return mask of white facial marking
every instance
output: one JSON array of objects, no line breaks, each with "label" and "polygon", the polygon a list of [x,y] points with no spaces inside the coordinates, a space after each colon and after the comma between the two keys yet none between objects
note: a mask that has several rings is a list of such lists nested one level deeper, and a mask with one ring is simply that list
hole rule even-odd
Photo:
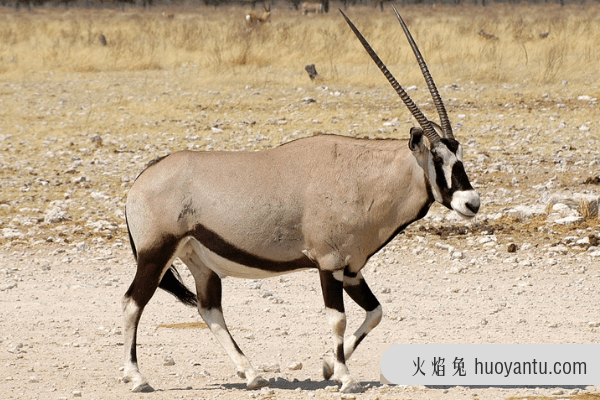
[{"label": "white facial marking", "polygon": [[480,204],[480,198],[478,193],[474,190],[468,190],[464,191],[456,191],[453,195],[452,199],[451,204],[452,209],[456,211],[462,218],[470,219],[474,217],[476,213],[470,210],[466,205],[469,204],[477,209],[479,208]]}]

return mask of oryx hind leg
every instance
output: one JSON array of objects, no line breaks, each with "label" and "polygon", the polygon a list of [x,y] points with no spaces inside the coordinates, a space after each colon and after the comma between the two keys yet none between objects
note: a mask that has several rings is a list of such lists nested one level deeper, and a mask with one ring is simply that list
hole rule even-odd
[{"label": "oryx hind leg", "polygon": [[362,391],[361,384],[351,376],[347,367],[344,347],[344,335],[346,327],[346,318],[343,300],[343,280],[344,282],[343,270],[332,271],[320,270],[320,278],[324,301],[328,317],[333,333],[333,356],[331,362],[331,370],[327,378],[330,378],[342,384],[341,391],[345,393]]},{"label": "oryx hind leg", "polygon": [[222,308],[222,289],[221,278],[204,264],[193,248],[195,247],[191,242],[184,250],[184,254],[180,257],[190,270],[195,279],[198,299],[198,309],[199,313],[209,328],[236,366],[238,376],[246,379],[248,388],[253,389],[263,387],[269,385],[269,381],[260,376],[250,363],[229,332],[224,319]]},{"label": "oryx hind leg", "polygon": [[[347,361],[350,358],[355,350],[368,333],[379,324],[382,318],[382,308],[379,302],[373,294],[363,277],[361,272],[354,274],[345,271],[344,276],[343,287],[347,294],[362,308],[367,312],[364,320],[360,327],[348,338],[344,342],[344,356]],[[326,356],[323,361],[323,374],[325,379],[330,379],[334,372],[334,359],[330,356]]]},{"label": "oryx hind leg", "polygon": [[171,264],[175,251],[176,243],[164,242],[163,244],[152,249],[139,251],[137,257],[137,269],[136,274],[129,288],[122,299],[122,304],[124,323],[124,341],[125,361],[123,382],[133,382],[132,392],[150,392],[154,390],[148,383],[146,379],[140,372],[138,367],[136,346],[137,340],[137,330],[143,310],[156,291],[163,275]]}]

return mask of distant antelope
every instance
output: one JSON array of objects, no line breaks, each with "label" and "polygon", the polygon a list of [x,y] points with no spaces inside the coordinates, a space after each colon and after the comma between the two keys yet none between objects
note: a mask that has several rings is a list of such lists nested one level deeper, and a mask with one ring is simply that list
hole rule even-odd
[{"label": "distant antelope", "polygon": [[[159,286],[186,304],[196,306],[201,316],[236,366],[239,376],[246,379],[248,389],[269,385],[252,366],[230,334],[224,321],[221,303],[222,292],[221,279],[227,276],[256,279],[307,269],[318,270],[326,309],[333,332],[333,355],[323,358],[323,376],[342,383],[341,392],[361,391],[362,387],[349,373],[346,363],[359,344],[382,319],[382,307],[368,286],[361,272],[367,261],[408,225],[424,217],[433,203],[437,201],[465,218],[473,218],[480,208],[480,198],[469,182],[462,160],[462,147],[453,135],[449,119],[438,91],[418,48],[400,15],[394,10],[421,68],[441,120],[441,126],[427,119],[392,75],[351,21],[342,13],[349,25],[420,125],[411,129],[409,140],[372,140],[330,135],[322,135],[296,140],[271,150],[259,152],[177,152],[155,162],[144,170],[131,187],[126,202],[126,219],[132,248],[137,261],[137,272],[123,299],[125,364],[124,381],[133,381],[133,391],[153,391],[138,367],[136,348],[138,324],[144,308]],[[344,290],[366,313],[364,321],[354,334],[345,339],[346,318],[343,297]],[[184,261],[194,278],[197,295],[186,288],[172,264],[176,257]]]},{"label": "distant antelope", "polygon": [[174,19],[174,13],[170,13],[162,12],[162,17],[166,19]]},{"label": "distant antelope", "polygon": [[310,13],[321,14],[324,12],[323,9],[323,5],[320,3],[307,2],[303,2],[301,5],[302,13],[304,15],[306,15]]},{"label": "distant antelope", "polygon": [[265,11],[261,17],[260,15],[260,17],[255,14],[251,13],[247,15],[246,16],[246,22],[249,26],[253,27],[261,25],[267,22],[270,22],[270,13],[271,15],[270,7],[265,6],[263,2],[263,6],[265,10]]},{"label": "distant antelope", "polygon": [[477,31],[477,33],[478,35],[488,40],[492,40],[495,41],[500,39],[496,36],[492,34],[490,34],[486,32],[482,29],[481,29]]}]

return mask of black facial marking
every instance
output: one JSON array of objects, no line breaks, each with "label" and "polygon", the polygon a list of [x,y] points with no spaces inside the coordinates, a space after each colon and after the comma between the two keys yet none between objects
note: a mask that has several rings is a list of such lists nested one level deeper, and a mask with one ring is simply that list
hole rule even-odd
[{"label": "black facial marking", "polygon": [[211,251],[228,260],[248,267],[269,271],[278,272],[284,272],[307,268],[315,268],[316,264],[307,257],[303,255],[297,259],[288,261],[277,261],[264,258],[253,254],[241,249],[230,243],[216,233],[205,227],[199,224],[188,234],[195,238]]},{"label": "black facial marking", "polygon": [[450,203],[452,199],[452,195],[453,191],[447,186],[447,182],[446,180],[442,162],[437,162],[436,163],[434,159],[434,165],[436,176],[436,184],[439,190],[442,197],[442,204],[450,208]]},{"label": "black facial marking", "polygon": [[459,143],[456,139],[450,138],[452,139],[445,138],[443,138],[439,141],[444,144],[445,144],[449,151],[450,151],[454,154],[456,154],[457,151],[460,144]]},{"label": "black facial marking", "polygon": [[453,166],[452,171],[452,187],[453,191],[456,190],[471,190],[473,189],[468,178],[463,165],[461,161],[457,161]]}]

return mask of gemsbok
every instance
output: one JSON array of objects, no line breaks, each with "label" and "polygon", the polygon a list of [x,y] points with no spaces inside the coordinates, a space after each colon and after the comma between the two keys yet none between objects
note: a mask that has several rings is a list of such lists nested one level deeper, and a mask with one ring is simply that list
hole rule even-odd
[{"label": "gemsbok", "polygon": [[270,6],[266,7],[263,2],[263,6],[265,10],[265,11],[262,16],[259,16],[253,13],[247,14],[245,18],[248,26],[253,27],[259,26],[267,22],[270,22],[270,13],[271,15]]},{"label": "gemsbok", "polygon": [[[333,352],[323,359],[323,376],[341,383],[341,392],[359,392],[363,387],[350,375],[346,362],[359,344],[382,319],[382,307],[368,286],[361,272],[367,261],[408,225],[424,217],[435,200],[466,218],[474,218],[480,207],[480,196],[471,186],[463,165],[461,145],[454,137],[448,116],[432,77],[404,21],[394,9],[423,73],[441,120],[439,125],[427,119],[392,75],[351,21],[342,13],[352,30],[421,126],[411,128],[409,140],[372,140],[330,135],[322,135],[296,140],[267,151],[255,152],[176,152],[149,165],[138,177],[130,189],[126,204],[126,218],[132,249],[137,261],[137,272],[123,299],[125,364],[123,381],[133,383],[133,391],[153,391],[139,370],[136,349],[137,328],[144,308],[159,286],[186,304],[197,307],[200,315],[234,363],[240,377],[245,378],[249,389],[270,384],[252,366],[230,334],[223,318],[221,279],[227,276],[256,279],[307,269],[318,270],[326,310],[333,333]],[[346,319],[343,298],[344,290],[367,314],[355,333],[345,339]],[[197,294],[186,288],[172,263],[177,257],[185,263],[194,278]]]},{"label": "gemsbok", "polygon": [[309,2],[303,2],[301,5],[302,15],[306,15],[310,13],[318,14],[322,14],[324,12],[323,10],[323,6],[321,3]]}]

